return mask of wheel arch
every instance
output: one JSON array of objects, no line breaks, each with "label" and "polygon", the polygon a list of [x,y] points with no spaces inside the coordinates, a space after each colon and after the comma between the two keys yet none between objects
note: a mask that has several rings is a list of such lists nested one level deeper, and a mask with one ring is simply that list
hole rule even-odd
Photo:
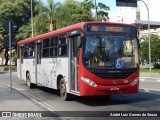
[{"label": "wheel arch", "polygon": [[29,72],[27,69],[26,74],[26,81],[27,79],[27,75]]},{"label": "wheel arch", "polygon": [[61,74],[57,76],[57,90],[61,89],[60,88],[60,81],[62,77],[63,79],[63,74],[62,76]]}]

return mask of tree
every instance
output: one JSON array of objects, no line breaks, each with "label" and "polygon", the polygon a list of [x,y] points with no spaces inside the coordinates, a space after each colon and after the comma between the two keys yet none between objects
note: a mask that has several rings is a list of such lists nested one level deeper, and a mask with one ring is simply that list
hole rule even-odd
[{"label": "tree", "polygon": [[[151,60],[152,58],[151,62],[153,62],[157,63],[160,59],[160,54],[159,56],[160,52],[160,36],[159,36],[155,34],[151,34],[150,41],[151,39]],[[141,62],[147,61],[149,64],[149,53],[148,55],[149,51],[148,53],[149,47],[148,49],[149,44],[148,43],[148,37],[146,36],[142,38],[141,39],[142,42],[141,43],[140,56]]]},{"label": "tree", "polygon": [[[1,0],[0,3],[0,51],[1,53],[4,49],[5,63],[6,66],[8,63],[9,58],[8,51],[9,50],[7,46],[6,48],[4,45],[4,39],[7,34],[2,27],[3,23],[9,18],[13,20],[18,26],[21,26],[28,21],[30,17],[28,13],[29,13],[30,9],[29,4],[30,6],[29,1],[23,0]],[[14,34],[16,34],[15,32]]]},{"label": "tree", "polygon": [[56,21],[54,19],[54,15],[56,11],[56,9],[62,4],[58,3],[54,3],[54,1],[52,0],[48,0],[48,14],[49,22],[50,26],[49,24],[49,30],[52,31],[57,28],[53,26],[56,26],[55,23],[56,25]]},{"label": "tree", "polygon": [[81,6],[82,14],[78,17],[82,16],[82,19],[80,20],[85,21],[93,21],[93,17],[92,10],[95,6],[92,2],[91,0],[84,0],[81,4]]},{"label": "tree", "polygon": [[36,6],[35,7],[34,11],[36,14],[34,17],[34,34],[37,35],[51,31],[55,30],[56,28],[56,23],[55,16],[57,9],[62,5],[58,2],[56,3],[52,0],[48,0],[47,3],[47,5],[44,5],[42,2],[42,1],[37,2]]},{"label": "tree", "polygon": [[57,24],[57,28],[59,28],[63,27],[76,23],[84,21],[93,21],[92,9],[94,8],[94,3],[93,5],[92,0],[85,0],[82,2],[80,2],[72,0],[66,0],[59,9],[57,9],[55,16],[55,20],[57,21],[56,24]]},{"label": "tree", "polygon": [[57,9],[56,15],[56,19],[58,28],[63,27],[70,25],[74,23],[78,23],[76,22],[79,21],[80,17],[79,19],[79,14],[83,13],[81,11],[81,9],[80,2],[75,1],[71,0],[66,0],[58,10]]},{"label": "tree", "polygon": [[26,23],[18,29],[16,36],[15,36],[18,41],[21,40],[31,37],[31,27],[30,22],[28,22]]},{"label": "tree", "polygon": [[108,12],[110,9],[110,7],[105,5],[106,4],[100,3],[98,3],[98,9],[97,13],[98,17],[98,20],[103,21],[109,21],[109,17]]}]

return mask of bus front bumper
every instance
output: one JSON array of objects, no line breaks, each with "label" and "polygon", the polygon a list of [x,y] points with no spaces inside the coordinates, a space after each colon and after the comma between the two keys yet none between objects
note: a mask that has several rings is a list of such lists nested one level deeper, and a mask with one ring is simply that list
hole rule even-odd
[{"label": "bus front bumper", "polygon": [[123,94],[134,94],[138,93],[139,84],[139,80],[136,85],[132,86],[130,84],[122,85],[115,85],[111,86],[103,85],[98,85],[94,87],[89,85],[85,83],[81,83],[82,86],[80,87],[82,88],[80,91],[80,96],[99,96],[108,95]]}]

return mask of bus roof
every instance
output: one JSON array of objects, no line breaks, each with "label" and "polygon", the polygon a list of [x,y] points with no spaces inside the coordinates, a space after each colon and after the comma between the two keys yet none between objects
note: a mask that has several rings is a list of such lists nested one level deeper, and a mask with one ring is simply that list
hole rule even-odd
[{"label": "bus roof", "polygon": [[31,38],[28,38],[24,40],[20,40],[18,43],[18,44],[22,44],[27,43],[33,41],[39,40],[49,37],[63,33],[74,30],[78,29],[82,29],[85,24],[117,24],[129,26],[134,26],[136,25],[128,24],[120,23],[106,22],[82,22],[80,23],[74,24],[66,27],[55,30],[50,32],[39,35]]}]

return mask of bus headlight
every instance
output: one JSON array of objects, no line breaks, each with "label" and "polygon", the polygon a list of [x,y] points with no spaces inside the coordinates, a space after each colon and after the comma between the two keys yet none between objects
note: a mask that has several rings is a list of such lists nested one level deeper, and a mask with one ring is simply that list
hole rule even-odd
[{"label": "bus headlight", "polygon": [[93,87],[96,87],[98,85],[96,83],[87,78],[83,77],[81,77],[81,80],[89,85]]},{"label": "bus headlight", "polygon": [[138,77],[129,84],[132,86],[133,86],[137,84],[139,79],[139,77]]}]

